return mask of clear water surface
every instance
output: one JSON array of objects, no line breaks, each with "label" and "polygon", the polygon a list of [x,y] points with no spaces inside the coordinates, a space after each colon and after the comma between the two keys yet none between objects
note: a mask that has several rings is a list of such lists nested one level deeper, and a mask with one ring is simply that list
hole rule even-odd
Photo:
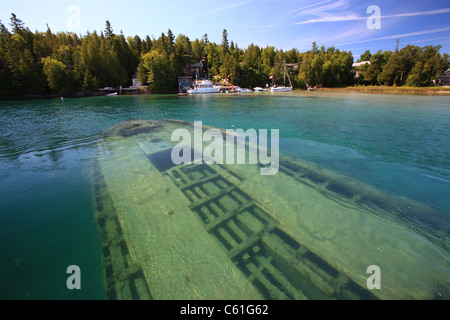
[{"label": "clear water surface", "polygon": [[[226,129],[242,128],[280,129],[280,151],[372,185],[382,190],[422,202],[436,209],[450,221],[450,98],[438,96],[408,96],[322,93],[314,92],[282,95],[229,96],[217,95],[190,97],[162,96],[103,97],[58,100],[1,101],[0,109],[0,299],[106,299],[102,279],[100,243],[93,215],[90,169],[91,160],[97,156],[96,143],[102,139],[101,134],[109,127],[127,119],[181,119],[189,121],[203,121],[204,124]],[[66,287],[66,268],[74,263],[82,269],[82,291],[69,291]]]}]

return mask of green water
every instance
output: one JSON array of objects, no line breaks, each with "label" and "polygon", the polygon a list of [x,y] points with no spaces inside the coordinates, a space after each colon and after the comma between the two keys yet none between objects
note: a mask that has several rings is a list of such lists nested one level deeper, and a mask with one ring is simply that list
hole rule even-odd
[{"label": "green water", "polygon": [[[96,143],[102,139],[101,133],[111,126],[129,118],[148,119],[161,119],[168,118],[198,121],[221,128],[249,128],[280,129],[280,147],[282,152],[361,181],[385,191],[422,202],[439,211],[446,219],[450,221],[450,150],[450,99],[445,97],[337,94],[327,94],[315,92],[310,94],[266,95],[243,97],[216,95],[195,97],[153,96],[95,98],[9,102],[0,102],[0,299],[106,299],[102,281],[100,244],[93,215],[90,169],[91,160],[98,157]],[[69,291],[66,287],[66,268],[74,263],[82,269],[82,291]]]}]

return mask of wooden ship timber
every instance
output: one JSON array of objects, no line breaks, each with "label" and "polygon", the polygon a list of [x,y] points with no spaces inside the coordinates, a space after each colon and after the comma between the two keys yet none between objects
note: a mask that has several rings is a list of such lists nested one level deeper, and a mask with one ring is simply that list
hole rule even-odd
[{"label": "wooden ship timber", "polygon": [[[442,259],[442,254],[448,258],[448,247],[442,247],[441,241],[448,243],[449,225],[431,208],[423,204],[383,192],[372,187],[287,156],[281,155],[279,174],[270,177],[258,175],[259,166],[190,164],[176,166],[171,162],[170,155],[175,143],[170,141],[172,130],[182,127],[192,130],[192,123],[173,120],[150,121],[142,120],[128,120],[107,130],[103,140],[98,143],[98,155],[92,165],[92,176],[95,216],[102,243],[102,259],[106,294],[109,299],[216,299],[220,300],[287,299],[420,299],[449,298],[449,272],[436,267],[432,276],[425,278],[431,283],[420,288],[399,277],[396,270],[413,262],[401,260],[408,252],[396,252],[396,242],[391,239],[380,239],[375,232],[367,227],[378,223],[385,228],[394,228],[401,240],[413,234],[441,247],[440,255],[427,251],[429,261]],[[377,263],[383,271],[383,290],[369,290],[366,285],[366,267]],[[398,254],[395,268],[383,261],[385,254],[389,259]],[[419,247],[414,249],[420,254],[426,250]]]}]

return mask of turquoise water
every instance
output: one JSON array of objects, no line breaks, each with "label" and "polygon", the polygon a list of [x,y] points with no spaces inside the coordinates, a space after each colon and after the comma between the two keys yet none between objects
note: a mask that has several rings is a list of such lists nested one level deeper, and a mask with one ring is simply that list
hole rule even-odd
[{"label": "turquoise water", "polygon": [[[90,161],[97,156],[95,144],[102,139],[101,135],[108,127],[130,118],[145,119],[160,119],[169,118],[196,121],[222,128],[249,128],[280,129],[280,147],[282,152],[365,182],[381,189],[420,201],[438,210],[450,220],[450,130],[450,97],[343,94],[331,94],[316,92],[288,95],[225,96],[219,95],[192,97],[162,96],[108,97],[58,100],[0,101],[0,299],[106,299],[103,286],[100,245],[93,216],[90,169]],[[82,291],[69,291],[66,287],[66,268],[74,263],[82,269]]]}]

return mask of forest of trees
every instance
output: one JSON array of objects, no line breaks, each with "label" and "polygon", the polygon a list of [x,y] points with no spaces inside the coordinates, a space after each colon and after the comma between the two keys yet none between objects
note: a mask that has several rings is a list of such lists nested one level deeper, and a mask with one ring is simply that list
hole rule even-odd
[{"label": "forest of trees", "polygon": [[358,82],[363,84],[374,85],[380,84],[401,86],[401,85],[422,87],[430,85],[432,80],[437,80],[442,73],[450,67],[449,56],[446,52],[442,56],[439,52],[442,46],[430,46],[420,47],[412,45],[408,45],[397,52],[385,51],[379,51],[372,55],[368,50],[361,56],[360,61],[370,61],[370,64],[361,65],[358,69],[362,73]]},{"label": "forest of trees", "polygon": [[[16,15],[12,14],[8,29],[0,20],[0,97],[18,97],[55,94],[73,94],[77,92],[93,92],[106,86],[118,87],[131,85],[131,78],[138,70],[138,79],[153,92],[167,92],[176,91],[178,87],[176,76],[183,74],[183,68],[188,64],[203,60],[207,63],[208,77],[223,80],[229,79],[243,87],[265,86],[270,76],[274,75],[274,81],[280,83],[284,73],[284,63],[301,63],[298,74],[291,77],[294,87],[305,88],[307,83],[312,86],[319,85],[330,87],[354,85],[355,81],[352,71],[353,58],[352,53],[334,48],[318,47],[314,41],[311,50],[302,53],[295,49],[285,51],[269,46],[262,48],[253,44],[244,49],[238,47],[237,43],[228,40],[228,32],[223,30],[222,43],[218,44],[209,41],[207,33],[200,39],[191,40],[185,35],[181,34],[176,37],[170,29],[158,38],[125,37],[122,32],[116,33],[108,20],[102,33],[92,32],[83,36],[67,32],[54,34],[48,26],[46,32],[31,32]],[[372,64],[359,67],[361,72],[360,84],[376,84],[426,86],[450,66],[449,54],[439,54],[440,46],[420,47],[409,45],[397,52],[380,51],[372,55],[368,50],[364,53],[359,60],[370,60]]]}]

